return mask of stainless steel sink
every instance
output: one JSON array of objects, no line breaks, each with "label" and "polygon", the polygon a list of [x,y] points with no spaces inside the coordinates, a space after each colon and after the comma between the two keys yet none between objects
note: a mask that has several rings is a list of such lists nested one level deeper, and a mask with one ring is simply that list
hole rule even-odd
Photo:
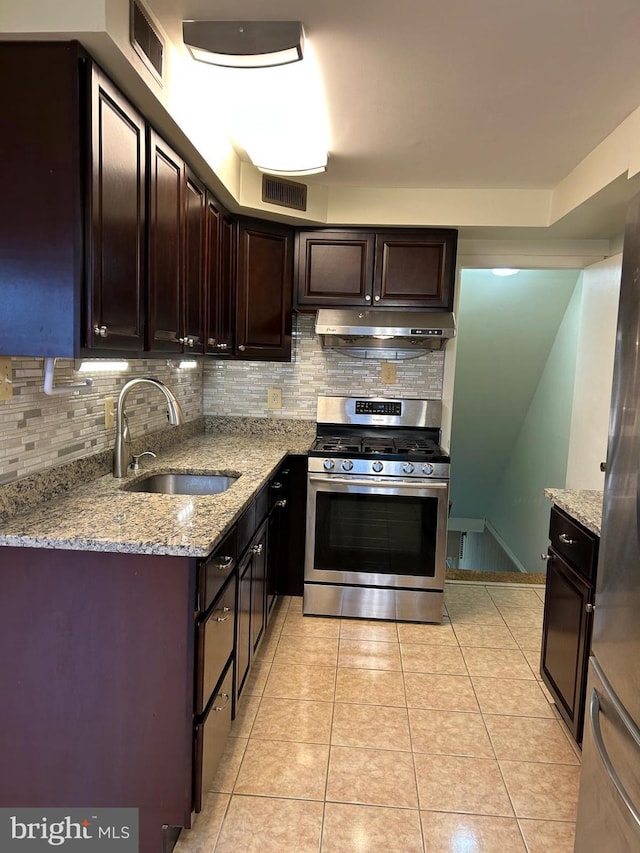
[{"label": "stainless steel sink", "polygon": [[127,491],[179,495],[209,495],[216,494],[226,491],[238,478],[238,476],[165,473],[154,473],[130,483],[125,487]]}]

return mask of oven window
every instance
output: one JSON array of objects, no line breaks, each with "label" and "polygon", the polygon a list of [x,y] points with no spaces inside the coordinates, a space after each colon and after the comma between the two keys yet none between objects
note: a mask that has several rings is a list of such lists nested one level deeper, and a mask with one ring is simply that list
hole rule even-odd
[{"label": "oven window", "polygon": [[437,524],[438,499],[434,498],[388,495],[318,492],[316,498],[316,519],[314,569],[434,577]]}]

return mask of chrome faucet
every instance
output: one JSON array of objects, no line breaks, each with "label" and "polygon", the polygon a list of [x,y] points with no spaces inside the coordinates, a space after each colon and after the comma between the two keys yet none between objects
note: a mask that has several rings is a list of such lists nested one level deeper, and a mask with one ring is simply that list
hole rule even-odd
[{"label": "chrome faucet", "polygon": [[163,383],[157,379],[149,377],[142,377],[129,380],[123,387],[118,398],[116,410],[116,432],[113,463],[113,476],[117,478],[125,477],[132,459],[131,448],[131,442],[125,410],[125,402],[130,390],[138,385],[146,384],[156,388],[164,395],[167,402],[167,417],[170,424],[176,426],[184,423],[184,416],[181,408],[172,391]]}]

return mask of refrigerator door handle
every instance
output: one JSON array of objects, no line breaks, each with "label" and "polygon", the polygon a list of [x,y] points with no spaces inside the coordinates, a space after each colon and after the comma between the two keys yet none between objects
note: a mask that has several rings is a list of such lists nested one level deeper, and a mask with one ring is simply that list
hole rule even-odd
[{"label": "refrigerator door handle", "polygon": [[[597,690],[593,687],[590,703],[589,711],[595,745],[607,772],[617,791],[635,822],[640,828],[640,814],[628,794],[617,774],[606,749],[602,736],[599,718],[601,708],[600,703],[600,697]],[[640,733],[614,695],[610,694],[609,697],[617,713],[625,727],[636,743],[640,746]]]}]

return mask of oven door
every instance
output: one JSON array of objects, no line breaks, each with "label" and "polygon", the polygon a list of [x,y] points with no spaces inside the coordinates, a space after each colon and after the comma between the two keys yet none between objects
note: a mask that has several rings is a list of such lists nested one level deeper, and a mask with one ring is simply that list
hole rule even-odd
[{"label": "oven door", "polygon": [[346,477],[310,473],[308,479],[307,518],[307,533],[305,555],[305,583],[317,583],[443,591],[444,586],[449,481],[411,480],[362,476]]}]

